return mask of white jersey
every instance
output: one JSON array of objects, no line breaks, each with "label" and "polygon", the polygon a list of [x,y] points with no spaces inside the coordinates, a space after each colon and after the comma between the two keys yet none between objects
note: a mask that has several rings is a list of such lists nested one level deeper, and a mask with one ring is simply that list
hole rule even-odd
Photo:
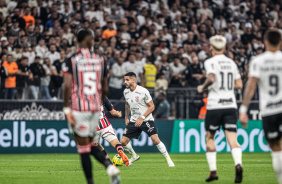
[{"label": "white jersey", "polygon": [[[148,90],[145,88],[141,86],[137,85],[136,89],[133,91],[132,91],[129,89],[125,89],[124,92],[124,96],[127,103],[129,104],[131,113],[130,122],[134,122],[138,119],[142,117],[148,109],[147,103],[149,103],[152,99],[152,98]],[[155,120],[154,119],[151,112],[145,119],[144,122],[151,121]]]},{"label": "white jersey", "polygon": [[204,66],[205,64],[205,68],[207,75],[211,73],[215,74],[215,82],[208,88],[209,90],[207,106],[207,110],[222,109],[234,108],[237,109],[237,105],[235,96],[234,91],[234,81],[241,78],[238,69],[234,61],[231,59],[222,54],[223,55],[217,55],[205,61]]},{"label": "white jersey", "polygon": [[267,51],[257,56],[251,61],[249,69],[249,77],[253,77],[258,78],[259,93],[260,99],[260,112],[262,117],[277,114],[282,112],[282,52],[278,51],[274,53]]}]

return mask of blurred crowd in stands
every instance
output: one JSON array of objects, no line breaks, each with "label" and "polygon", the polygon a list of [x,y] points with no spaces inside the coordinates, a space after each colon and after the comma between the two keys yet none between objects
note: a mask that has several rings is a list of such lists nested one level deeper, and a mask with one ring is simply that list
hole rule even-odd
[{"label": "blurred crowd in stands", "polygon": [[264,52],[263,35],[266,29],[270,27],[276,27],[282,31],[282,19],[281,0],[185,0],[51,0],[0,0],[0,44],[1,82],[0,99],[37,99],[54,100],[62,98],[62,84],[63,80],[62,67],[64,60],[76,51],[76,44],[75,33],[81,28],[92,29],[94,37],[94,46],[93,51],[103,56],[107,62],[109,70],[109,99],[120,99],[123,95],[123,75],[131,70],[137,74],[139,84],[148,88],[155,89],[155,96],[161,99],[165,98],[166,90],[172,88],[194,88],[205,80],[205,70],[203,66],[204,61],[210,57],[208,38],[216,34],[223,35],[227,40],[226,55],[235,61],[239,69],[244,82],[247,78],[248,64],[252,57]]}]

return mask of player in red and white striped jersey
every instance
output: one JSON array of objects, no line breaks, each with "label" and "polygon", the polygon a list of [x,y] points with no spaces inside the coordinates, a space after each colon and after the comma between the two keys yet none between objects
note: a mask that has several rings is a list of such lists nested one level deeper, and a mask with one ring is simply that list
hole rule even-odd
[{"label": "player in red and white striped jersey", "polygon": [[92,155],[107,168],[107,172],[113,183],[119,183],[120,180],[119,175],[120,170],[113,166],[110,160],[106,158],[105,154],[96,147],[93,143],[93,138],[96,133],[95,131],[99,121],[99,114],[101,110],[101,96],[105,97],[107,87],[106,82],[106,73],[104,65],[104,61],[102,57],[91,52],[92,43],[93,37],[90,31],[82,29],[77,32],[77,40],[79,44],[79,48],[77,52],[65,61],[62,68],[64,72],[64,108],[63,110],[66,116],[71,132],[73,132],[74,138],[77,143],[77,150],[80,155],[83,169],[87,180],[88,184],[93,184],[92,167],[90,156],[90,154]]},{"label": "player in red and white striped jersey", "polygon": [[104,101],[100,115],[100,121],[98,124],[97,129],[97,133],[94,138],[94,144],[102,151],[107,155],[107,153],[99,142],[100,141],[100,137],[105,140],[113,146],[117,151],[121,157],[125,165],[129,166],[129,161],[127,156],[125,155],[123,146],[121,144],[116,136],[115,132],[111,124],[105,115],[105,109],[109,111],[113,116],[121,117],[122,115],[123,114],[119,111],[116,111],[111,103],[107,97],[106,97]]}]

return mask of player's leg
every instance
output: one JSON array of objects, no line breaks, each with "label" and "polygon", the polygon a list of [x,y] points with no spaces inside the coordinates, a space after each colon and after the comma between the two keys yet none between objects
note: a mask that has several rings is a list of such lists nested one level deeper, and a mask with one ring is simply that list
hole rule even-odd
[{"label": "player's leg", "polygon": [[206,131],[206,156],[210,171],[210,175],[209,176],[206,180],[208,182],[219,179],[218,178],[217,174],[216,157],[216,151],[214,141],[215,132]]},{"label": "player's leg", "polygon": [[106,128],[102,129],[101,132],[102,132],[101,137],[112,145],[117,151],[121,157],[125,165],[127,166],[129,165],[129,161],[128,158],[124,152],[124,149],[122,145],[118,140],[116,136],[115,132],[112,126],[111,125]]},{"label": "player's leg", "polygon": [[158,136],[158,134],[154,134],[150,136],[150,137],[153,142],[157,147],[159,150],[163,155],[166,159],[167,163],[168,163],[169,167],[173,167],[175,166],[169,155],[165,146],[163,143],[164,142],[161,142]]},{"label": "player's leg", "polygon": [[93,139],[97,133],[96,130],[99,120],[99,113],[91,113],[91,116],[89,120],[89,125],[91,139],[90,140],[91,152],[90,152],[95,158],[97,160],[102,164],[104,165],[110,178],[112,183],[115,182],[119,182],[120,180],[120,175],[119,177],[120,171],[116,167],[112,165],[112,163],[106,156],[98,147],[94,145],[93,140]]},{"label": "player's leg", "polygon": [[102,134],[101,130],[100,130],[96,132],[94,138],[93,142],[92,142],[91,146],[97,146],[98,149],[103,152],[107,159],[109,159],[109,157],[107,153],[103,147],[100,143],[101,132]]},{"label": "player's leg", "polygon": [[231,151],[232,155],[235,165],[236,175],[235,179],[235,183],[241,183],[242,181],[243,174],[242,161],[242,151],[238,142],[237,141],[237,136],[236,132],[233,132],[225,130],[225,134],[227,141],[231,148]]},{"label": "player's leg", "polygon": [[272,156],[272,160],[273,168],[276,174],[277,178],[279,184],[282,184],[282,137],[282,117],[278,118],[282,115],[281,114],[279,115],[274,115],[261,118],[263,119],[263,127],[265,135],[265,137],[272,151],[271,156]]},{"label": "player's leg", "polygon": [[131,143],[130,145],[130,140],[133,138],[137,139],[140,135],[142,131],[140,127],[135,127],[135,123],[133,122],[129,122],[129,123],[125,129],[122,137],[120,141],[126,152],[127,151],[131,156],[131,158],[129,160],[129,165],[132,165],[132,163],[140,159],[139,155],[137,155],[132,147]]},{"label": "player's leg", "polygon": [[112,140],[109,142],[111,145],[112,146],[115,148],[121,157],[124,163],[124,164],[128,166],[129,164],[129,160],[125,153],[124,154],[124,149],[122,145],[118,140],[117,138],[113,140]]},{"label": "player's leg", "polygon": [[91,149],[89,139],[89,137],[81,137],[76,134],[74,134],[74,138],[78,145],[77,146],[78,153],[80,154],[81,162],[84,173],[88,184],[92,184],[94,183],[92,173],[92,163],[90,157],[90,153]]},{"label": "player's leg", "polygon": [[268,143],[272,151],[271,156],[272,156],[272,160],[273,168],[276,174],[277,178],[279,184],[282,184],[282,143],[281,145],[282,140],[280,137],[280,140],[274,141],[268,141]]},{"label": "player's leg", "polygon": [[92,184],[93,182],[92,169],[92,165],[90,157],[91,148],[90,139],[91,134],[90,133],[90,124],[89,119],[91,116],[91,114],[83,112],[72,111],[73,115],[73,116],[76,122],[77,123],[73,126],[71,128],[69,124],[70,131],[73,133],[75,140],[77,144],[77,148],[78,152],[80,155],[81,162],[84,173],[87,180],[88,184]]},{"label": "player's leg", "polygon": [[235,183],[241,183],[243,179],[242,157],[242,151],[239,144],[237,140],[237,122],[238,118],[236,109],[226,109],[224,113],[222,126],[225,131],[225,134],[227,141],[231,148],[232,155],[235,165]]}]

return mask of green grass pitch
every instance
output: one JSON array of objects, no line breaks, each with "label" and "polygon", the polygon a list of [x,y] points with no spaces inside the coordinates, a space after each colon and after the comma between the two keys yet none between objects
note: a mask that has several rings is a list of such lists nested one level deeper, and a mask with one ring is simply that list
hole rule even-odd
[{"label": "green grass pitch", "polygon": [[[0,155],[0,184],[80,184],[85,183],[85,179],[81,167],[78,154],[18,154],[16,155]],[[140,154],[140,160],[128,167],[124,166],[120,167],[121,171],[121,184],[186,184],[203,183],[209,172],[208,167],[204,153],[198,154],[170,154],[176,166],[175,168],[169,168],[162,155],[158,153],[152,154]],[[243,183],[250,184],[272,184],[277,183],[275,175],[272,168],[272,163],[270,153],[243,153],[244,178]],[[234,176],[235,170],[231,153],[217,153],[217,164],[219,180],[211,183],[234,183]],[[93,159],[93,171],[96,184],[108,184],[109,180],[103,167]],[[114,154],[110,154],[111,159]]]}]

